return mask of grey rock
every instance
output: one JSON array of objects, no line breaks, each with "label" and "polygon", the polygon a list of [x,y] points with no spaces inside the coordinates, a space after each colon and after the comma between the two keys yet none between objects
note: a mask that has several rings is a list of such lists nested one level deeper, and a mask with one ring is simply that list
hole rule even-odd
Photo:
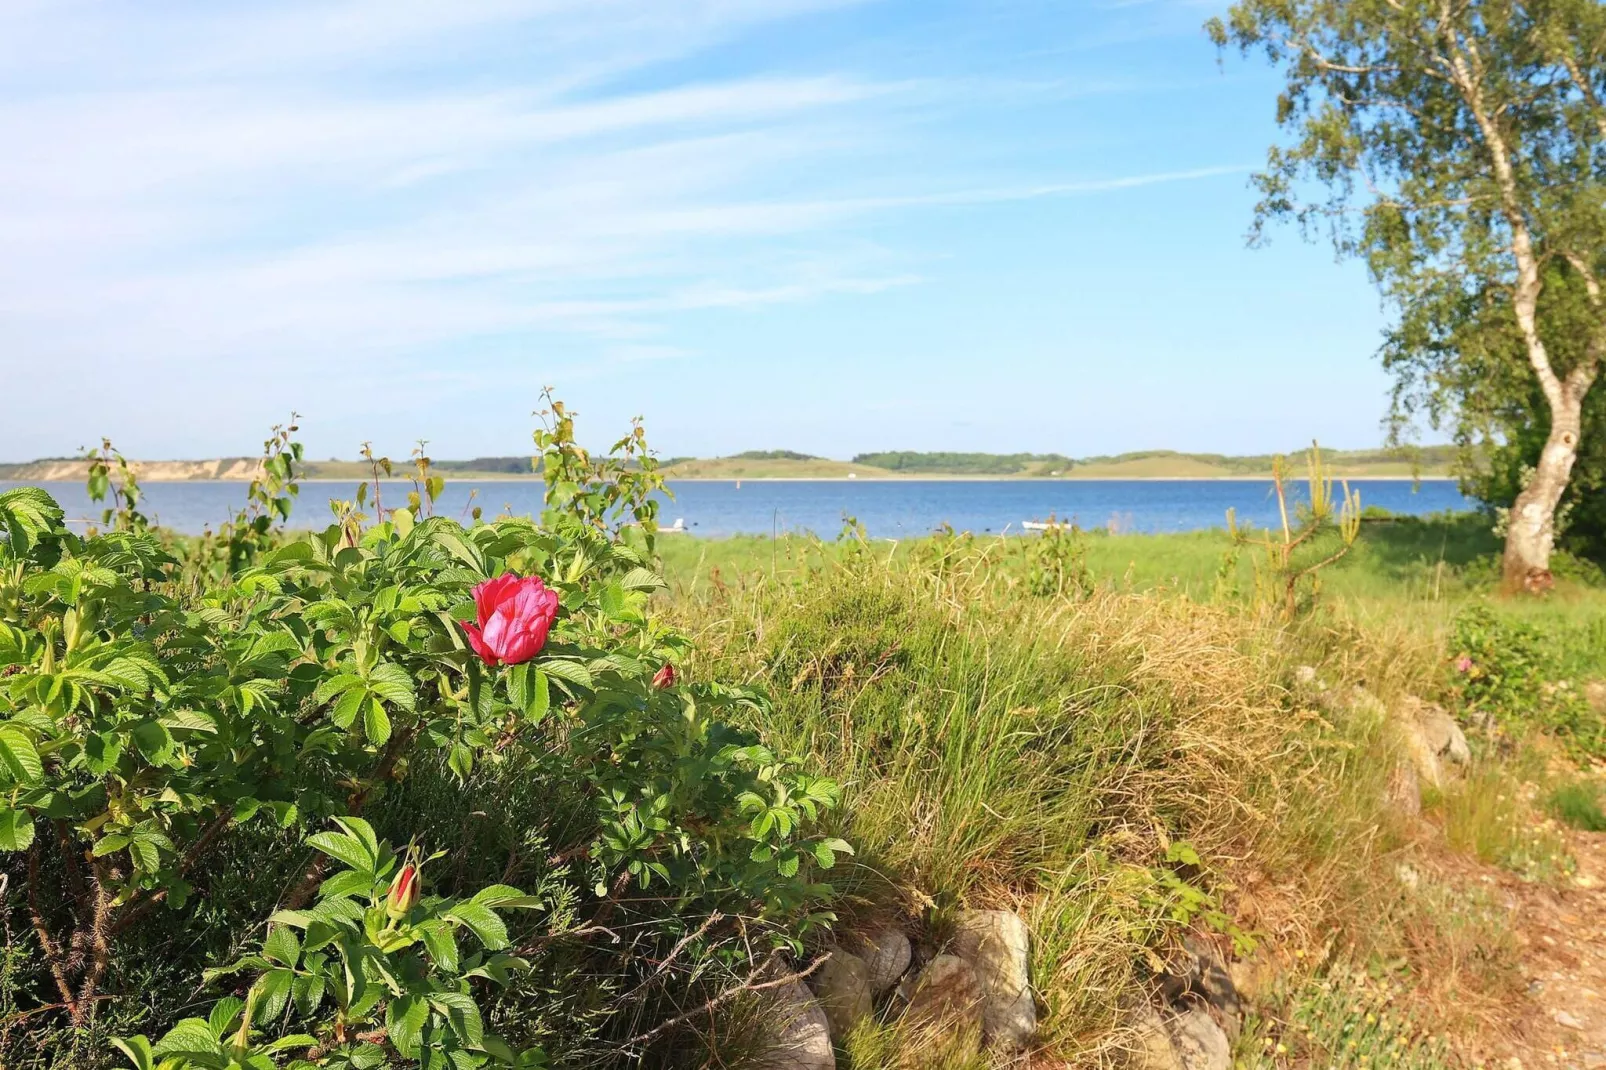
[{"label": "grey rock", "polygon": [[1413,819],[1420,817],[1422,808],[1421,781],[1418,770],[1419,762],[1399,762],[1391,774],[1384,793],[1384,803],[1390,810],[1404,818]]},{"label": "grey rock", "polygon": [[853,948],[868,966],[870,982],[874,995],[880,996],[893,987],[908,970],[912,961],[913,951],[910,940],[900,931],[891,927],[856,936]]},{"label": "grey rock", "polygon": [[774,990],[773,1038],[768,1050],[756,1063],[762,1070],[835,1070],[835,1057],[827,1018],[823,1010],[801,981],[793,981]]},{"label": "grey rock", "polygon": [[944,954],[934,957],[908,985],[909,1000],[904,1019],[916,1026],[933,1030],[941,1035],[939,1045],[946,1049],[952,1046],[979,1049],[984,998],[980,980],[971,964],[957,956]]},{"label": "grey rock", "polygon": [[1184,938],[1182,956],[1159,978],[1161,994],[1168,1004],[1180,1012],[1202,1003],[1217,1012],[1230,1039],[1236,1039],[1243,1017],[1243,1002],[1234,977],[1215,946],[1194,934]]},{"label": "grey rock", "polygon": [[1471,752],[1462,729],[1441,706],[1408,696],[1398,708],[1395,719],[1407,751],[1421,779],[1436,787],[1443,783],[1446,764],[1465,765],[1471,761]]},{"label": "grey rock", "polygon": [[1127,1023],[1130,1042],[1127,1046],[1131,1070],[1182,1070],[1181,1059],[1172,1041],[1170,1032],[1164,1020],[1152,1006],[1144,1004],[1131,1014]]},{"label": "grey rock", "polygon": [[959,919],[953,947],[953,953],[973,966],[984,998],[982,1009],[983,1035],[989,1044],[1008,1050],[1020,1050],[1028,1045],[1036,1029],[1036,1007],[1030,984],[1029,932],[1022,918],[1008,910],[966,911]]},{"label": "grey rock", "polygon": [[828,1020],[832,1037],[839,1041],[845,1038],[858,1023],[873,1012],[873,999],[870,967],[858,956],[839,947],[814,975],[813,982],[816,997]]},{"label": "grey rock", "polygon": [[1182,1070],[1230,1070],[1232,1065],[1229,1039],[1225,1032],[1204,1008],[1196,1007],[1181,1014],[1167,1024]]},{"label": "grey rock", "polygon": [[1584,1031],[1584,1026],[1575,1016],[1564,1010],[1558,1010],[1554,1012],[1554,1018],[1558,1025],[1562,1027],[1579,1031]]},{"label": "grey rock", "polygon": [[1317,670],[1311,665],[1300,665],[1295,667],[1293,674],[1296,683],[1303,686],[1311,686],[1317,682]]}]

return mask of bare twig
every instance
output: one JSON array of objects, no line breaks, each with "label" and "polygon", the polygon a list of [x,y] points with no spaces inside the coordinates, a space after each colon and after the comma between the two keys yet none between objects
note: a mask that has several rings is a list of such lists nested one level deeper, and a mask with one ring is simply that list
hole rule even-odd
[{"label": "bare twig", "polygon": [[724,990],[698,1007],[675,1017],[644,1033],[630,1039],[626,1043],[631,1045],[644,1043],[691,1019],[713,1011],[742,994],[772,989],[803,980],[812,974],[832,957],[829,952],[815,960],[807,969],[766,982],[756,981],[776,960],[778,953],[773,953],[752,970],[742,984]]}]

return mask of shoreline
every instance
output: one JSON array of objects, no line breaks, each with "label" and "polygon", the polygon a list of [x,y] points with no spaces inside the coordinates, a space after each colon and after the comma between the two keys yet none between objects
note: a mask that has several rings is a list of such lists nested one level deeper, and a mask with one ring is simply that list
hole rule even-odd
[{"label": "shoreline", "polygon": [[[940,475],[846,477],[835,476],[669,477],[668,483],[889,483],[930,482],[971,483],[1047,483],[1052,484],[1118,482],[1272,482],[1270,473],[1263,475],[1186,476],[1090,476],[1034,477]],[[1417,482],[1454,482],[1459,477],[1444,475],[1363,475],[1329,475],[1330,481]],[[480,476],[448,477],[445,483],[541,483],[539,476]],[[249,485],[248,479],[140,479],[140,485],[230,484]],[[300,484],[333,484],[354,485],[372,481],[364,478],[336,477],[307,477],[296,481]],[[0,483],[15,483],[21,485],[82,485],[82,480],[50,480],[0,479]],[[407,486],[409,482],[405,477],[382,480],[383,485]],[[1305,477],[1284,477],[1288,484],[1305,483]]]}]

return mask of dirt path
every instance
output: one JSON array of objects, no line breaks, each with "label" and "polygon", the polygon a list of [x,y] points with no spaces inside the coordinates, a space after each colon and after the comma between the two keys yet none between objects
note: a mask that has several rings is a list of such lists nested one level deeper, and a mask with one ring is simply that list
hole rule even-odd
[{"label": "dirt path", "polygon": [[1606,1070],[1606,834],[1569,833],[1569,846],[1578,863],[1574,877],[1557,890],[1526,882],[1505,873],[1494,878],[1513,913],[1512,920],[1523,952],[1523,974],[1536,1009],[1523,1024],[1522,1037],[1505,1056],[1510,1070],[1517,1070],[1513,1058],[1529,1069],[1548,1066]]}]

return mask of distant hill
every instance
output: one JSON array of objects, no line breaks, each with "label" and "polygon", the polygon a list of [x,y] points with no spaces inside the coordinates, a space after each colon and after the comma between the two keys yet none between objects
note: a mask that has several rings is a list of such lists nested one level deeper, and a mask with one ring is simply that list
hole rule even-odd
[{"label": "distant hill", "polygon": [[928,474],[1008,476],[1014,475],[1048,477],[1063,475],[1073,467],[1072,459],[1058,454],[1007,454],[892,451],[857,454],[853,459],[853,463],[911,475]]},{"label": "distant hill", "polygon": [[[1256,478],[1271,474],[1273,455],[1240,456],[1155,450],[1074,459],[1058,454],[889,451],[857,454],[851,461],[833,460],[791,450],[752,450],[722,458],[674,457],[663,462],[663,471],[669,478],[724,480],[749,479],[787,479],[1050,478],[1075,479]],[[1324,450],[1329,472],[1336,477],[1450,476],[1457,455],[1456,446],[1432,446],[1403,450]],[[142,479],[153,482],[201,480],[249,480],[258,473],[258,458],[225,458],[216,460],[133,462]],[[432,461],[436,470],[450,478],[488,480],[532,477],[536,471],[527,455]],[[0,464],[0,480],[33,481],[82,481],[86,462],[77,458],[51,458],[17,464]],[[365,480],[371,470],[365,461],[332,460],[307,463],[306,479]],[[1304,473],[1303,449],[1288,454],[1289,474],[1297,478]],[[404,459],[393,462],[394,478],[404,478],[409,466]]]}]

